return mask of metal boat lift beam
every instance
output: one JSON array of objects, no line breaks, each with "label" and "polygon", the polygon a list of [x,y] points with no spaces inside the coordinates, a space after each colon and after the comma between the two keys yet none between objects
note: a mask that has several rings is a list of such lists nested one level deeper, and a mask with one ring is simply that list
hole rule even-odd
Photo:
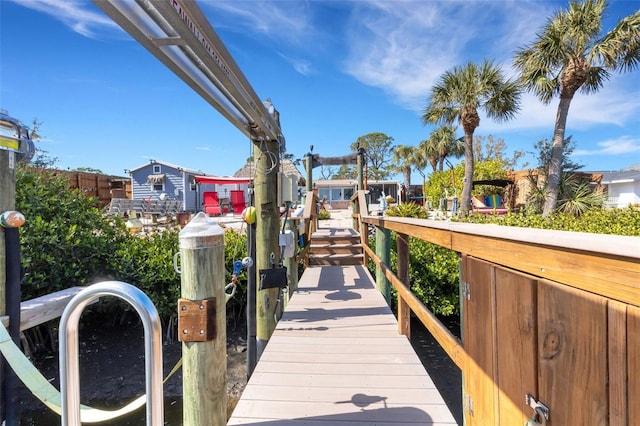
[{"label": "metal boat lift beam", "polygon": [[254,140],[278,140],[283,146],[284,140],[278,121],[271,116],[210,24],[194,0],[92,0],[98,7],[184,81],[245,135]]}]

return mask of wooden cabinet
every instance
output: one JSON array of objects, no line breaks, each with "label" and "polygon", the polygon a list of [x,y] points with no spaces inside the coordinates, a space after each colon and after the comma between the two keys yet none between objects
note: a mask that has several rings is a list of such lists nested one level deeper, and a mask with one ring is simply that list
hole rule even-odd
[{"label": "wooden cabinet", "polygon": [[464,374],[465,425],[524,425],[534,412],[525,402],[525,395],[530,394],[549,408],[550,418],[548,425],[639,425],[640,421],[640,308],[505,268],[495,264],[463,255],[463,284],[466,288],[462,302],[464,347],[468,355],[467,367]]}]

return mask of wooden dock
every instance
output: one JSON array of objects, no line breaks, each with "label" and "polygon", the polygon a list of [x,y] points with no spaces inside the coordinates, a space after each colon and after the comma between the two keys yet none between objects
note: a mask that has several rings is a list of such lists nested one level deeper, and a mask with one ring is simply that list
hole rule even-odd
[{"label": "wooden dock", "polygon": [[317,266],[307,268],[299,283],[298,291],[293,295],[248,384],[227,425],[316,425],[349,426],[371,424],[380,426],[415,425],[456,425],[454,418],[425,370],[406,337],[398,334],[396,319],[381,294],[375,289],[372,277],[364,266]]}]

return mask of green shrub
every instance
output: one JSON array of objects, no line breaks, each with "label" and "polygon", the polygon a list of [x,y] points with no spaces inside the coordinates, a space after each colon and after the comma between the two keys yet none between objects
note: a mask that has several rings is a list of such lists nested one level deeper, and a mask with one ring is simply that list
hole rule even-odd
[{"label": "green shrub", "polygon": [[[22,258],[25,274],[22,284],[22,299],[26,300],[78,285],[86,285],[107,280],[117,280],[129,283],[139,288],[150,297],[163,320],[170,327],[174,322],[181,290],[181,279],[173,267],[173,255],[179,251],[179,227],[140,236],[129,234],[122,219],[118,217],[106,217],[97,207],[96,201],[79,191],[69,189],[67,181],[46,170],[23,167],[18,167],[16,175],[16,209],[22,212],[27,219],[20,231]],[[233,262],[245,258],[247,251],[246,235],[230,230],[225,230],[225,282],[230,283],[233,271]],[[228,308],[234,315],[241,316],[246,299],[246,270],[239,274],[239,283],[235,297],[230,300]],[[108,314],[122,311],[122,303],[114,303],[110,300],[91,306],[94,311]],[[125,306],[125,311],[133,309]]]},{"label": "green shrub", "polygon": [[[409,255],[410,259],[409,278],[412,291],[425,306],[435,314],[446,316],[459,314],[459,263],[457,254],[453,251],[415,238],[409,238]],[[394,231],[390,233],[390,269],[397,274],[397,235]],[[392,289],[392,298],[391,305],[394,310],[397,306],[397,293]],[[375,264],[371,260],[367,266],[371,273],[375,278]],[[369,245],[375,248],[375,236],[370,238]]]},{"label": "green shrub", "polygon": [[20,230],[22,259],[25,275],[22,284],[22,299],[29,299],[77,285],[85,285],[98,279],[110,276],[113,254],[129,239],[123,221],[117,217],[105,218],[97,206],[96,200],[77,190],[70,190],[66,180],[43,170],[24,167],[19,167],[16,171],[16,209],[22,212],[26,218],[25,224]]},{"label": "green shrub", "polygon": [[406,204],[394,205],[390,207],[386,210],[386,215],[391,216],[400,217],[404,217],[421,218],[425,219],[428,217],[428,213],[426,209],[422,206],[418,204],[414,203],[404,203]]},{"label": "green shrub", "polygon": [[324,209],[320,209],[317,216],[318,220],[327,220],[331,218],[331,216],[328,210]]},{"label": "green shrub", "polygon": [[541,214],[509,213],[503,216],[493,215],[473,214],[464,219],[456,220],[472,223],[490,223],[502,225],[543,229],[561,230],[579,232],[633,236],[640,236],[640,207],[630,206],[626,208],[612,209],[591,209],[586,211],[579,217],[566,213],[556,213],[544,219]]}]

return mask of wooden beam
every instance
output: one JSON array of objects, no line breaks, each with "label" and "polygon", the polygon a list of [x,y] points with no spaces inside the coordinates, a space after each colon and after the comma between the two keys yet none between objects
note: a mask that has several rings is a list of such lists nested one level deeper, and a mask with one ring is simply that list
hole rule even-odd
[{"label": "wooden beam", "polygon": [[22,331],[36,326],[61,316],[65,308],[71,299],[85,287],[76,286],[26,301],[21,303],[21,307],[20,330]]},{"label": "wooden beam", "polygon": [[620,236],[489,225],[458,223],[420,219],[365,216],[361,218],[363,222],[405,234],[466,254],[540,277],[636,306],[640,306],[640,244],[637,237]]}]

